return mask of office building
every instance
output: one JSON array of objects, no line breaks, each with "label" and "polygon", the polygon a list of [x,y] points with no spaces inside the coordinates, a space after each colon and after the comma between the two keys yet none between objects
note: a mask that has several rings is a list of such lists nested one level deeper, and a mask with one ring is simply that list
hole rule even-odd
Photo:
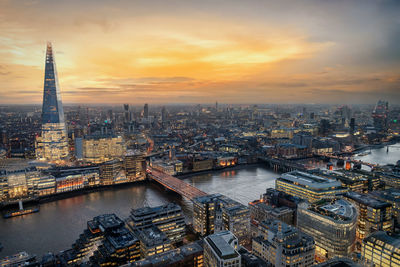
[{"label": "office building", "polygon": [[387,130],[388,124],[389,105],[387,101],[385,101],[379,100],[376,105],[372,113],[372,116],[375,130],[378,132],[384,132]]},{"label": "office building", "polygon": [[41,136],[36,139],[36,157],[38,160],[42,160],[59,163],[67,159],[69,155],[68,140],[66,125],[64,119],[64,113],[61,98],[60,88],[59,88],[57,72],[51,43],[47,44],[45,69],[44,88],[42,112],[42,121]]},{"label": "office building", "polygon": [[161,206],[153,207],[146,207],[132,210],[128,220],[127,221],[128,225],[133,229],[143,229],[150,228],[154,225],[158,227],[170,240],[173,243],[181,242],[185,236],[186,226],[184,216],[181,207],[178,205],[173,203],[169,203]]},{"label": "office building", "polygon": [[173,249],[173,246],[170,240],[159,228],[152,224],[151,227],[140,229],[136,229],[132,232],[139,238],[140,242],[140,252],[141,258],[145,258],[154,255],[162,253]]},{"label": "office building", "polygon": [[100,167],[100,185],[111,185],[115,183],[115,179],[117,178],[125,175],[122,168],[122,162],[118,160],[113,160],[103,163]]},{"label": "office building", "polygon": [[138,181],[142,181],[146,179],[146,172],[145,174],[146,167],[146,163],[143,154],[137,153],[130,151],[128,151],[124,158],[123,162],[123,166],[125,171],[126,178],[131,182]]},{"label": "office building", "polygon": [[325,262],[314,265],[314,267],[360,267],[362,266],[358,264],[351,260],[351,259],[343,257],[336,257],[332,259]]},{"label": "office building", "polygon": [[266,221],[260,223],[258,236],[252,239],[252,250],[254,254],[274,266],[281,267],[310,266],[314,264],[315,245],[313,237],[301,232],[296,228],[280,221],[276,220]]},{"label": "office building", "polygon": [[91,257],[95,256],[91,261],[100,262],[115,261],[119,263],[126,263],[134,259],[138,259],[139,251],[138,239],[128,231],[124,222],[119,217],[114,214],[103,214],[95,217],[91,220],[87,222],[87,227],[72,246],[72,250],[65,251],[62,256],[66,264],[75,264],[88,263]]},{"label": "office building", "polygon": [[392,188],[384,190],[371,192],[370,195],[380,200],[388,203],[392,205],[393,217],[394,215],[395,220],[395,224],[399,225],[400,223],[400,189]]},{"label": "office building", "polygon": [[392,209],[392,205],[388,203],[375,198],[370,195],[365,194],[361,194],[353,192],[349,192],[344,196],[356,206],[359,215],[357,225],[356,232],[356,236],[358,244],[356,248],[359,250],[362,240],[371,233],[378,231],[392,231],[394,222]]},{"label": "office building", "polygon": [[400,236],[382,231],[378,231],[373,233],[368,236],[362,241],[361,257],[363,261],[366,266],[387,266],[389,267],[400,266]]},{"label": "office building", "polygon": [[250,219],[259,223],[266,220],[279,220],[288,224],[294,225],[295,221],[295,209],[283,206],[279,207],[274,206],[270,205],[262,200],[257,200],[249,203]]},{"label": "office building", "polygon": [[357,211],[355,207],[348,201],[341,199],[327,199],[311,204],[304,202],[298,205],[297,214],[297,223],[298,229],[314,238],[316,249],[315,253],[317,262],[322,262],[337,256],[341,256],[343,257],[349,255],[353,252],[356,239]]},{"label": "office building", "polygon": [[82,150],[82,161],[89,163],[104,163],[104,162],[116,159],[122,159],[126,152],[126,148],[124,140],[121,136],[117,136],[109,135],[110,136],[102,135],[94,135],[92,136],[85,136],[82,141],[82,149],[78,148],[77,151]]},{"label": "office building", "polygon": [[308,173],[297,171],[293,171],[291,172],[282,174],[276,181],[276,190],[282,191],[286,193],[309,201],[310,202],[314,202],[320,199],[328,197],[334,197],[345,193],[349,190],[342,187],[341,183],[337,180],[331,179],[326,178]]},{"label": "office building", "polygon": [[241,257],[237,250],[239,245],[238,240],[235,235],[228,231],[224,231],[211,235],[207,236],[204,240],[204,267],[224,267],[222,266],[241,267]]},{"label": "office building", "polygon": [[193,224],[194,230],[202,235],[202,236],[218,232],[218,231],[227,230],[231,231],[238,239],[241,245],[246,245],[249,241],[250,235],[249,228],[250,224],[249,213],[249,208],[227,197],[220,194],[212,194],[206,196],[198,197],[193,200]]},{"label": "office building", "polygon": [[139,239],[130,232],[127,228],[122,227],[113,230],[105,236],[105,238],[95,251],[94,250],[93,256],[90,257],[90,264],[96,266],[119,266],[127,263],[131,263],[136,261],[140,259],[140,244]]}]

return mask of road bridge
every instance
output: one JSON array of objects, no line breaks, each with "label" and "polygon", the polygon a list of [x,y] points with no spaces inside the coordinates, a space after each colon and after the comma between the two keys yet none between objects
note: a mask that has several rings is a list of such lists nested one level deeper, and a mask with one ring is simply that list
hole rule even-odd
[{"label": "road bridge", "polygon": [[197,197],[206,195],[208,194],[187,183],[173,176],[160,171],[154,169],[150,167],[148,167],[147,172],[148,177],[164,186],[164,187],[173,191],[191,200],[192,200]]}]

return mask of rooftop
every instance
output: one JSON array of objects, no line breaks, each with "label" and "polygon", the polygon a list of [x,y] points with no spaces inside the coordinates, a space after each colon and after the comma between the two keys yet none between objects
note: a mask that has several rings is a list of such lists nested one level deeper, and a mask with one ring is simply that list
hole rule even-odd
[{"label": "rooftop", "polygon": [[315,189],[323,189],[335,187],[341,187],[341,183],[339,181],[307,173],[298,171],[293,171],[291,172],[282,174],[280,178],[278,179],[281,179],[289,181],[293,183],[297,183],[305,187],[307,187]]},{"label": "rooftop", "polygon": [[350,199],[367,206],[378,209],[382,208],[389,207],[392,205],[388,203],[375,198],[370,195],[353,192],[347,192],[345,196]]},{"label": "rooftop", "polygon": [[238,253],[222,236],[218,235],[211,235],[205,238],[206,242],[210,245],[220,258],[225,259],[229,259],[239,257]]}]

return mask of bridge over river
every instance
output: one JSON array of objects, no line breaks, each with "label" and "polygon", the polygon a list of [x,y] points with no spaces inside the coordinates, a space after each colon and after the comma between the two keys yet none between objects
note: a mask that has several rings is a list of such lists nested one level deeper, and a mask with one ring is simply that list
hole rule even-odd
[{"label": "bridge over river", "polygon": [[192,200],[197,197],[206,195],[208,194],[191,185],[175,177],[160,171],[154,169],[150,167],[148,167],[147,172],[148,177],[159,183],[165,187],[191,200]]}]

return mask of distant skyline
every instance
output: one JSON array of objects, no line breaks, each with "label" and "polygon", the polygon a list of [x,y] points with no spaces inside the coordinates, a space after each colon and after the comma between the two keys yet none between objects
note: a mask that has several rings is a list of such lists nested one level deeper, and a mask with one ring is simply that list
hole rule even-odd
[{"label": "distant skyline", "polygon": [[107,1],[103,0],[71,1],[16,1],[0,0],[0,104],[38,104],[42,102],[46,42],[51,40],[54,49],[63,103],[108,104],[130,103],[134,104],[215,103],[249,104],[276,103],[375,103],[380,99],[388,100],[390,104],[400,104],[400,1],[392,0],[327,1],[319,0],[242,1],[238,0],[168,1]]}]

